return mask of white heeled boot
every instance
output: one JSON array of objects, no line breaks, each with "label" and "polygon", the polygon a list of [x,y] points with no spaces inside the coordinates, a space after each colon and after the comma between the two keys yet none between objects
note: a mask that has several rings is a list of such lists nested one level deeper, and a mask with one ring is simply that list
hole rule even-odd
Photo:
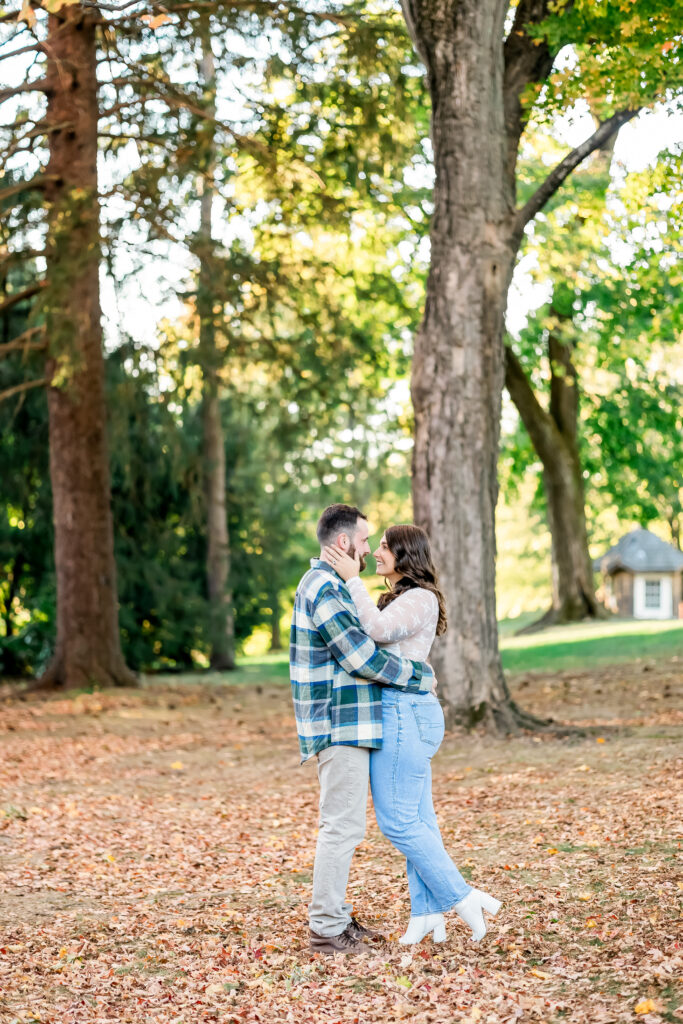
[{"label": "white heeled boot", "polygon": [[467,896],[452,908],[472,930],[472,940],[478,942],[485,936],[487,929],[483,914],[484,910],[495,917],[503,904],[488,894],[473,888]]},{"label": "white heeled boot", "polygon": [[411,916],[406,932],[399,939],[400,943],[406,945],[418,944],[431,930],[434,942],[443,942],[446,938],[445,920],[443,914],[427,914],[429,915]]}]

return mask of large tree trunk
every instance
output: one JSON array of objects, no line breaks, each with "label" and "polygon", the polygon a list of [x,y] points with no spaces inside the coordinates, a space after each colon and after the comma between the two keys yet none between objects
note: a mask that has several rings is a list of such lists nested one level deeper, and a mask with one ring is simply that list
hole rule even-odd
[{"label": "large tree trunk", "polygon": [[46,684],[76,687],[135,684],[135,676],[125,665],[120,646],[106,429],[101,318],[99,295],[99,209],[97,189],[97,131],[98,111],[95,28],[91,15],[75,4],[49,17],[47,84],[50,154],[46,192],[49,208],[45,308],[49,343],[48,380],[50,469],[53,498],[57,600],[57,634],[55,654],[41,681]]},{"label": "large tree trunk", "polygon": [[[430,535],[452,626],[435,648],[434,661],[448,721],[472,724],[483,719],[503,728],[513,727],[516,715],[508,693],[499,656],[495,599],[495,508],[497,497],[497,461],[503,373],[502,321],[516,253],[509,236],[515,201],[506,169],[505,116],[503,97],[503,26],[508,3],[446,0],[410,3],[418,29],[419,48],[428,70],[432,102],[432,134],[436,175],[431,236],[431,259],[424,320],[416,338],[412,382],[415,423],[413,498],[415,519]],[[487,59],[474,42],[481,41]]]},{"label": "large tree trunk", "polygon": [[[210,663],[213,670],[234,670],[234,625],[231,594],[229,589],[230,551],[226,502],[226,468],[224,435],[220,401],[219,375],[220,355],[217,349],[213,306],[216,300],[215,277],[212,267],[213,256],[212,219],[214,197],[215,151],[211,121],[207,118],[207,160],[201,182],[200,234],[196,251],[199,261],[197,309],[199,320],[199,348],[202,373],[203,427],[205,491],[207,512],[207,560],[206,567],[209,610]],[[215,97],[215,67],[210,41],[210,17],[204,16],[202,28],[202,53],[200,73],[206,95]],[[209,105],[208,116],[215,116],[215,105],[212,97]]]},{"label": "large tree trunk", "polygon": [[526,115],[524,101],[529,86],[543,81],[553,66],[554,54],[533,31],[554,6],[550,0],[518,0],[508,37],[503,35],[509,0],[402,0],[406,21],[417,50],[426,66],[432,105],[432,137],[436,177],[431,235],[431,259],[424,320],[416,339],[412,389],[415,417],[413,492],[415,518],[430,534],[449,610],[451,628],[434,652],[447,719],[472,723],[482,720],[504,730],[538,722],[517,709],[509,698],[499,657],[495,602],[495,507],[497,496],[497,461],[504,362],[503,332],[507,293],[524,229],[576,166],[637,113],[627,109],[612,116],[555,167],[521,209],[515,207],[516,161]]}]

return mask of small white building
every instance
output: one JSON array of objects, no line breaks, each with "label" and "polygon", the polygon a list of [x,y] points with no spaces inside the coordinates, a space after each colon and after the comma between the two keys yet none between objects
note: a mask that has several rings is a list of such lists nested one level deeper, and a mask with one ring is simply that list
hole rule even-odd
[{"label": "small white building", "polygon": [[617,614],[638,619],[669,619],[681,617],[682,605],[683,553],[645,529],[635,529],[624,536],[599,559],[594,562],[594,568],[603,573],[603,600],[606,607]]}]

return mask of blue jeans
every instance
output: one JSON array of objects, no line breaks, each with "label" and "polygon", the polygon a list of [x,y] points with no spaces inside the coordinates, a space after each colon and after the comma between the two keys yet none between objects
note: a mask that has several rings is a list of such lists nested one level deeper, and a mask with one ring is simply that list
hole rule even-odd
[{"label": "blue jeans", "polygon": [[431,790],[431,759],[441,744],[444,733],[444,716],[437,698],[430,694],[413,694],[382,687],[382,748],[370,751],[370,779],[375,813],[380,830],[406,858],[412,916],[444,912],[466,897],[471,890],[444,847],[433,806]]}]

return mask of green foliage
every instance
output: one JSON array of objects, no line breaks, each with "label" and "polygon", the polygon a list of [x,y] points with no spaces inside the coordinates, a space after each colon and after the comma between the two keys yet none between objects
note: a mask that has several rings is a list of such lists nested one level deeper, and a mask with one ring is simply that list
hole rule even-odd
[{"label": "green foliage", "polygon": [[[32,389],[0,403],[0,437],[2,441],[0,484],[0,674],[21,675],[43,665],[48,656],[54,633],[54,576],[52,566],[52,530],[47,438],[47,412],[45,396],[42,391]],[[0,392],[18,386],[28,377],[39,377],[42,358],[31,350],[0,353]],[[0,262],[0,301],[23,291],[32,281],[30,268],[16,267],[11,260]],[[6,344],[26,330],[31,307],[28,301],[15,304],[0,318],[0,345]]]},{"label": "green foliage", "polygon": [[[551,368],[547,358],[550,332],[569,349],[579,375],[580,397],[579,444],[586,485],[589,523],[607,506],[615,505],[620,520],[645,525],[659,519],[668,522],[674,542],[679,540],[683,481],[683,381],[680,374],[683,327],[681,260],[683,197],[680,186],[683,154],[677,149],[660,153],[655,166],[625,176],[617,166],[610,169],[611,154],[599,154],[574,176],[541,217],[537,219],[527,241],[526,256],[533,261],[532,277],[548,289],[550,300],[534,311],[513,345],[542,403],[547,404]],[[542,514],[545,504],[539,467],[525,431],[518,423],[504,438],[501,465],[503,484],[512,498],[525,475],[537,473],[532,507]],[[521,169],[523,181],[533,182],[536,160]],[[552,148],[552,140],[540,135],[536,157]]]},{"label": "green foliage", "polygon": [[579,101],[585,101],[596,116],[603,120],[619,110],[637,109],[677,98],[679,103],[683,87],[683,37],[681,33],[683,10],[680,0],[576,0],[571,4],[558,0],[554,12],[547,21],[538,26],[534,34],[538,40],[547,39],[552,51],[557,53],[566,46],[565,60],[557,64],[543,88],[533,89],[528,98],[532,103],[542,94],[535,114],[547,121],[570,109]]},{"label": "green foliage", "polygon": [[111,354],[107,361],[107,392],[110,416],[112,483],[112,508],[115,527],[115,552],[117,561],[122,645],[127,662],[136,669],[180,669],[193,666],[193,650],[201,650],[205,642],[206,603],[203,596],[201,565],[204,557],[198,491],[200,442],[195,421],[181,422],[175,413],[171,394],[160,391],[155,353],[135,348],[130,342]]}]

